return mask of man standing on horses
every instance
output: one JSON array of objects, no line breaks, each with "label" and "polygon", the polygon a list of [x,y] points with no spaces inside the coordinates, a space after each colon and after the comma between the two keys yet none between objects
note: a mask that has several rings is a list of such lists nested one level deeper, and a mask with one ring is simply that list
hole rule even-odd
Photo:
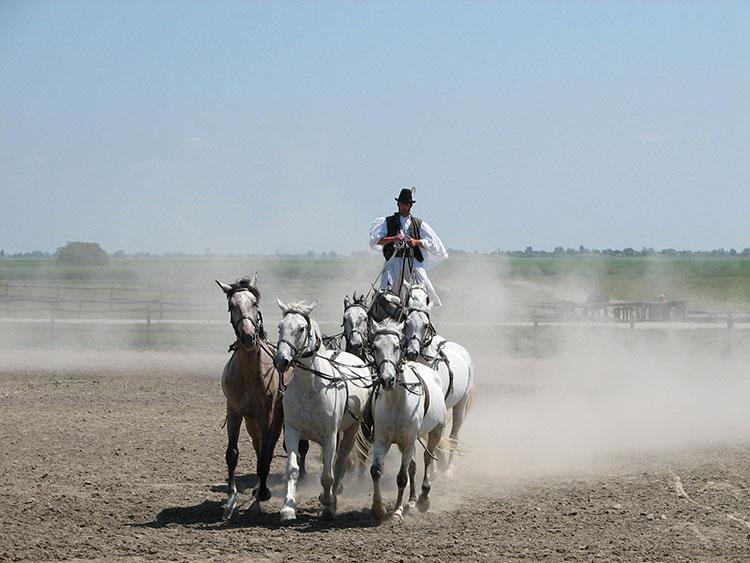
[{"label": "man standing on horses", "polygon": [[398,211],[391,216],[375,218],[370,227],[370,248],[381,246],[386,262],[381,278],[381,290],[389,289],[402,296],[402,279],[412,283],[421,283],[425,285],[433,305],[438,307],[441,303],[426,273],[430,269],[448,257],[448,253],[440,239],[432,228],[424,221],[411,215],[411,208],[414,203],[413,194],[415,189],[403,188],[397,198]]}]

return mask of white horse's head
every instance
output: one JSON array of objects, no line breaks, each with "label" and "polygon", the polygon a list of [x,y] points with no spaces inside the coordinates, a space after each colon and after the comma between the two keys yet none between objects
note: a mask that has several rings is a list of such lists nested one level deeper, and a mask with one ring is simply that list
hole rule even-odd
[{"label": "white horse's head", "polygon": [[346,344],[346,351],[361,357],[363,356],[368,336],[368,309],[365,303],[365,296],[361,295],[358,298],[355,291],[351,300],[347,294],[344,301],[343,325]]},{"label": "white horse's head", "polygon": [[256,286],[257,274],[251,278],[246,276],[239,281],[231,285],[215,280],[224,292],[228,301],[228,308],[230,315],[230,323],[234,330],[237,340],[244,349],[251,350],[257,345],[259,340],[265,338],[262,316],[258,307],[260,299],[260,293]]},{"label": "white horse's head", "polygon": [[273,360],[274,366],[281,373],[286,371],[293,360],[302,357],[310,357],[317,351],[321,344],[321,340],[316,323],[310,319],[310,315],[317,305],[318,301],[308,304],[302,302],[286,304],[277,299],[277,304],[284,315],[279,323],[279,338],[276,353]]},{"label": "white horse's head", "polygon": [[380,323],[376,322],[371,329],[373,352],[378,376],[384,389],[389,390],[393,388],[401,368],[402,354],[401,345],[403,338],[404,323],[398,323],[391,319],[387,319]]},{"label": "white horse's head", "polygon": [[410,286],[407,310],[407,316],[405,324],[406,348],[405,352],[407,359],[413,361],[417,359],[420,353],[421,349],[429,345],[435,332],[430,319],[430,314],[431,306],[428,293],[426,287],[421,283]]}]

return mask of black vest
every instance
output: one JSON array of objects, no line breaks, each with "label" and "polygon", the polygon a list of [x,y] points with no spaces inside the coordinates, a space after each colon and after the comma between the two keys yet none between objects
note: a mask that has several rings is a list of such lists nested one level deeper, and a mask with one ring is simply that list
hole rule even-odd
[{"label": "black vest", "polygon": [[[394,236],[399,232],[401,226],[399,213],[394,214],[386,217],[387,232],[385,236],[389,237]],[[421,239],[421,220],[413,215],[411,218],[410,233],[403,233],[408,235],[412,238]],[[389,260],[394,253],[395,243],[392,242],[383,246],[383,253],[386,260]],[[421,263],[424,259],[420,248],[416,246],[412,248],[414,257]]]}]

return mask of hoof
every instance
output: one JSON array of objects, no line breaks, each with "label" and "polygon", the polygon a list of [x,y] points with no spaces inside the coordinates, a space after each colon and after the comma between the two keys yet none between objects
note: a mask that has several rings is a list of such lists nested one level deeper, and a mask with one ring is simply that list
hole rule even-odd
[{"label": "hoof", "polygon": [[271,493],[267,486],[262,488],[258,487],[254,492],[255,494],[255,498],[259,501],[268,501],[271,497]]},{"label": "hoof", "polygon": [[384,519],[385,515],[385,511],[383,507],[382,506],[378,507],[374,506],[371,508],[371,512],[373,516],[376,520],[381,521]]},{"label": "hoof", "polygon": [[296,520],[296,512],[294,508],[288,507],[284,507],[280,512],[280,518],[281,522],[290,522]]},{"label": "hoof", "polygon": [[321,516],[323,520],[329,521],[333,521],[335,518],[335,510],[333,509],[329,506],[328,506],[323,509]]},{"label": "hoof", "polygon": [[337,492],[336,490],[337,495],[342,493],[344,488],[342,483],[340,481],[337,487]]},{"label": "hoof", "polygon": [[400,524],[402,523],[404,519],[403,514],[403,510],[401,509],[397,509],[392,516],[391,521],[396,524]]},{"label": "hoof", "polygon": [[429,509],[430,505],[430,501],[428,497],[423,497],[421,495],[417,502],[417,507],[419,511],[423,513],[428,511],[427,510]]},{"label": "hoof", "polygon": [[230,519],[237,508],[237,503],[236,498],[234,495],[227,499],[224,508],[224,512],[222,518],[225,521]]},{"label": "hoof", "polygon": [[415,510],[417,506],[416,504],[416,500],[412,499],[404,506],[404,512],[408,512],[413,511]]}]

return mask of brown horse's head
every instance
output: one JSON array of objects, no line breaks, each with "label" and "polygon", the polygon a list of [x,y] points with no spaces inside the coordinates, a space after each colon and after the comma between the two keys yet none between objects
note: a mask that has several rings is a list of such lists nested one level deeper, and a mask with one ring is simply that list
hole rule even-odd
[{"label": "brown horse's head", "polygon": [[259,340],[265,339],[262,317],[259,309],[260,293],[256,286],[257,274],[251,278],[246,276],[236,283],[229,285],[216,280],[217,284],[222,288],[227,297],[230,316],[230,323],[234,329],[237,341],[244,349],[251,350],[257,346]]}]

